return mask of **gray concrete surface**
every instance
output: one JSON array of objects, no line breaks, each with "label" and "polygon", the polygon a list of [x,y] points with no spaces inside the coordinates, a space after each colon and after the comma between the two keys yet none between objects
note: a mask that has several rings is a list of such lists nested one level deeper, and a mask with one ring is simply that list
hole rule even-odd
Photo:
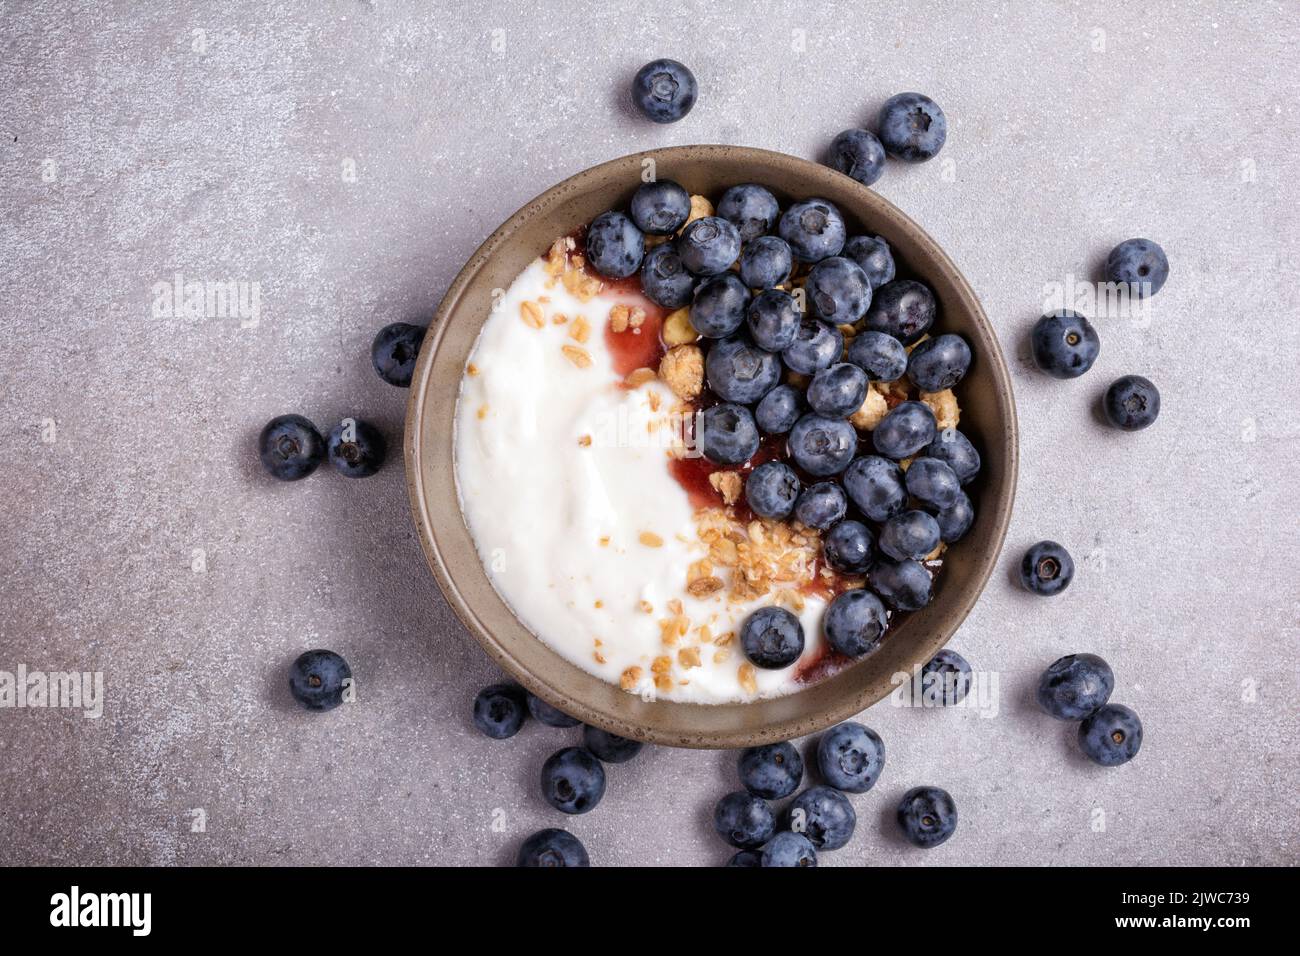
[{"label": "gray concrete surface", "polygon": [[[532,828],[569,824],[599,863],[720,864],[728,855],[707,824],[713,800],[733,786],[733,755],[657,750],[614,770],[599,810],[568,821],[542,804],[534,781],[545,755],[577,735],[533,725],[512,742],[487,742],[469,725],[469,699],[495,672],[440,599],[412,533],[400,460],[364,483],[322,475],[284,487],[263,478],[250,448],[263,421],[292,410],[324,423],[359,414],[399,437],[406,395],[374,377],[366,352],[375,329],[394,319],[426,319],[469,252],[520,204],[570,173],[639,148],[691,142],[745,143],[811,157],[897,90],[924,90],[945,106],[952,128],[941,160],[912,168],[892,164],[876,188],[928,228],[965,272],[997,326],[1014,373],[1022,427],[1021,490],[1002,568],[952,645],[1001,681],[999,716],[875,707],[864,717],[888,741],[888,767],[875,791],[857,798],[859,835],[825,864],[1295,864],[1300,846],[1298,734],[1297,416],[1300,13],[1290,4],[963,4],[683,6],[595,3],[0,3],[0,318],[3,491],[0,669],[103,671],[103,717],[56,709],[0,709],[0,861],[8,863],[503,863]],[[1050,283],[1087,275],[1114,242],[1136,234],[1162,242],[1174,266],[1148,321],[1098,319],[1104,347],[1096,369],[1077,382],[1051,382],[1028,366],[1023,340]],[[1103,772],[1074,755],[1069,729],[1035,713],[1026,693],[1050,659],[1081,649],[1106,655],[1119,675],[1115,698],[1142,713],[1147,742],[1132,765]],[[619,98],[634,68],[658,54],[684,59],[700,77],[702,99],[687,121],[663,129],[627,115]],[[360,702],[325,717],[298,711],[285,691],[285,665],[311,645],[343,651],[358,675]],[[887,815],[903,789],[925,781],[949,788],[963,815],[957,838],[928,855],[899,845]],[[259,321],[154,317],[155,283],[188,280],[256,283]],[[1114,376],[1143,372],[1163,389],[1164,415],[1149,432],[1122,436],[1097,422],[1093,402]],[[1081,565],[1073,588],[1055,601],[1030,598],[1011,583],[1018,552],[1042,536],[1066,542]]]}]

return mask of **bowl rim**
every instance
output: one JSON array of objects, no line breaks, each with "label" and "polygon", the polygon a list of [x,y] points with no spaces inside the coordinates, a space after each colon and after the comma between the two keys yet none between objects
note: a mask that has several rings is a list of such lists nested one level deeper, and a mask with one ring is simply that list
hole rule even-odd
[{"label": "bowl rim", "polygon": [[[883,196],[825,165],[783,153],[754,147],[702,144],[653,148],[630,153],[581,170],[543,191],[518,209],[481,243],[451,282],[429,325],[409,390],[403,443],[408,494],[422,550],[440,590],[459,620],[491,658],[532,693],[589,724],[617,734],[660,745],[707,749],[732,749],[806,736],[860,713],[888,695],[869,684],[810,715],[800,715],[755,728],[746,727],[687,736],[625,719],[586,701],[580,701],[528,670],[495,636],[461,592],[439,544],[437,524],[429,509],[424,472],[422,439],[430,404],[426,397],[434,381],[434,368],[452,315],[458,308],[468,287],[497,252],[534,216],[590,184],[598,184],[614,169],[639,169],[646,159],[667,163],[718,159],[762,161],[808,181],[807,196],[819,195],[818,182],[857,187],[861,201],[894,229],[906,233],[934,259],[967,313],[993,348],[981,357],[989,366],[1001,420],[1001,450],[1005,462],[1003,486],[994,497],[991,534],[987,551],[973,557],[978,566],[970,587],[931,638],[918,647],[917,667],[949,642],[981,596],[999,560],[1012,513],[1018,479],[1018,422],[1010,375],[997,336],[972,288],[946,252],[925,230]],[[666,700],[670,706],[711,707],[723,705]],[[446,411],[449,435],[454,427],[457,403]],[[529,630],[506,603],[507,608],[523,630]],[[457,492],[454,509],[464,523]],[[803,690],[777,699],[795,698]],[[480,562],[473,570],[485,575]],[[755,706],[767,697],[741,706]],[[557,650],[546,649],[563,661]]]}]

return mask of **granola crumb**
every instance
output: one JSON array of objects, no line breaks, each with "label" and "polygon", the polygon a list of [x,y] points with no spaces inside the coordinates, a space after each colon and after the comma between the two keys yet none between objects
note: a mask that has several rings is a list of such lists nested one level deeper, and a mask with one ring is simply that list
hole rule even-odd
[{"label": "granola crumb", "polygon": [[594,651],[593,654],[594,660],[599,664],[603,664],[607,663],[606,658],[598,651]]},{"label": "granola crumb", "polygon": [[630,310],[628,306],[622,303],[617,303],[610,308],[608,315],[608,320],[611,331],[615,333],[620,333],[624,332],[629,328],[630,322],[629,323]]},{"label": "granola crumb", "polygon": [[477,377],[480,373],[480,369],[472,362],[467,365],[466,372],[469,377]]},{"label": "granola crumb", "polygon": [[584,316],[578,315],[568,329],[569,336],[578,342],[583,343],[587,342],[591,331],[589,323]]},{"label": "granola crumb", "polygon": [[738,669],[738,680],[743,690],[748,694],[753,695],[757,693],[756,671],[753,665],[749,663],[743,663]]},{"label": "granola crumb", "polygon": [[598,539],[598,544],[602,547],[607,547],[610,543],[610,536],[606,535],[602,536]]},{"label": "granola crumb", "polygon": [[630,691],[634,689],[643,677],[643,671],[641,667],[637,666],[631,666],[624,670],[620,676],[620,687],[626,691]]},{"label": "granola crumb", "polygon": [[485,419],[489,410],[489,406],[486,404],[482,404],[477,410],[476,415],[479,420]]},{"label": "granola crumb", "polygon": [[712,487],[721,494],[725,504],[731,505],[738,501],[744,484],[743,480],[738,472],[730,471],[714,471],[709,476],[709,481]]},{"label": "granola crumb", "polygon": [[699,335],[691,323],[689,317],[690,307],[684,307],[669,314],[664,320],[661,334],[666,345],[670,347],[693,343],[699,339]]},{"label": "granola crumb", "polygon": [[552,323],[556,325],[563,325],[568,321],[567,316],[563,313],[557,312],[552,315]]},{"label": "granola crumb", "polygon": [[530,300],[526,300],[520,303],[520,315],[524,323],[535,329],[541,330],[544,325],[544,319],[541,307],[536,303]]},{"label": "granola crumb", "polygon": [[592,436],[588,435],[583,435],[579,437],[578,442],[579,446],[584,447],[590,447],[593,442]]},{"label": "granola crumb", "polygon": [[702,350],[697,345],[689,344],[672,347],[662,358],[659,368],[659,375],[679,398],[687,400],[697,397],[702,390],[704,379],[704,360]]},{"label": "granola crumb", "polygon": [[940,432],[950,428],[956,428],[960,419],[960,409],[955,395],[951,389],[946,389],[939,392],[931,393],[922,392],[919,397],[921,402],[930,407],[935,416],[937,428]]},{"label": "granola crumb", "polygon": [[698,647],[687,647],[679,650],[677,656],[678,662],[683,669],[688,669],[702,666]]},{"label": "granola crumb", "polygon": [[572,364],[581,369],[591,367],[593,360],[588,352],[580,347],[565,344],[561,348],[562,352],[569,360]]},{"label": "granola crumb", "polygon": [[643,599],[638,602],[639,609],[644,613],[648,615],[653,613],[654,609],[653,605],[648,601]]},{"label": "granola crumb", "polygon": [[692,222],[698,219],[713,216],[715,211],[713,204],[705,197],[701,195],[691,195],[690,200],[690,211],[687,220],[679,230],[678,235]]},{"label": "granola crumb", "polygon": [[657,534],[649,531],[642,531],[638,536],[639,541],[643,546],[654,548],[662,547],[664,543],[663,538]]},{"label": "granola crumb", "polygon": [[890,410],[883,394],[872,388],[868,388],[863,402],[860,408],[850,416],[850,421],[858,430],[872,431]]},{"label": "granola crumb", "polygon": [[662,692],[667,692],[671,690],[673,686],[672,678],[666,674],[655,675],[654,681],[656,689]]},{"label": "granola crumb", "polygon": [[634,370],[625,377],[624,385],[629,388],[637,388],[644,384],[657,378],[656,370],[646,367],[642,367]]}]

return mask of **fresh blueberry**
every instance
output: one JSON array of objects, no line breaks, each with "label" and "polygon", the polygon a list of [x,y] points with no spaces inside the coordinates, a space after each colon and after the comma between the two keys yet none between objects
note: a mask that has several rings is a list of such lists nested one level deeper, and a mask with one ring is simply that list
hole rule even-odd
[{"label": "fresh blueberry", "polygon": [[874,291],[894,279],[896,274],[896,266],[889,244],[879,236],[864,235],[849,238],[844,247],[842,254],[856,262],[865,273]]},{"label": "fresh blueberry", "polygon": [[710,388],[722,400],[746,405],[755,403],[779,383],[781,375],[781,361],[774,353],[764,351],[741,337],[720,340],[710,347],[705,362],[706,379]]},{"label": "fresh blueberry", "polygon": [[923,666],[921,676],[923,699],[932,706],[955,706],[968,695],[973,679],[972,669],[964,657],[952,650],[942,649],[928,662]]},{"label": "fresh blueberry", "polygon": [[290,670],[289,684],[292,695],[299,703],[311,710],[329,711],[343,703],[345,692],[351,687],[352,673],[345,659],[333,651],[318,649],[305,652],[295,660]]},{"label": "fresh blueberry", "polygon": [[940,531],[937,521],[930,515],[919,510],[908,510],[892,517],[882,525],[879,538],[879,548],[887,555],[897,561],[911,560],[918,561],[923,559],[939,545]]},{"label": "fresh blueberry", "polygon": [[516,866],[529,868],[590,867],[588,854],[580,840],[565,830],[554,828],[548,828],[536,832],[525,840],[518,851]]},{"label": "fresh blueberry", "polygon": [[532,716],[541,723],[556,728],[567,728],[580,725],[581,721],[566,714],[532,693],[527,693],[526,698],[528,709]]},{"label": "fresh blueberry", "polygon": [[774,236],[761,236],[745,242],[742,247],[739,259],[740,276],[747,286],[756,289],[767,289],[783,284],[789,279],[793,266],[792,252],[786,241]]},{"label": "fresh blueberry", "polygon": [[755,850],[739,850],[731,857],[726,865],[728,867],[750,867],[754,868],[761,867],[762,863],[762,856],[761,851]]},{"label": "fresh blueberry", "polygon": [[797,748],[787,741],[773,744],[751,747],[743,750],[738,759],[738,771],[742,785],[752,794],[767,799],[781,799],[794,793],[802,782],[804,770],[803,760]]},{"label": "fresh blueberry", "polygon": [[858,442],[857,432],[847,420],[827,418],[809,413],[798,420],[791,430],[788,441],[789,450],[797,465],[810,475],[816,477],[830,477],[843,471],[855,454]]},{"label": "fresh blueberry", "polygon": [[387,325],[376,334],[371,347],[372,364],[380,378],[389,384],[399,387],[409,387],[414,371],[420,348],[426,331],[425,327],[399,322]]},{"label": "fresh blueberry", "polygon": [[604,763],[622,763],[630,761],[640,752],[643,746],[642,742],[616,735],[587,724],[583,731],[584,745],[591,753]]},{"label": "fresh blueberry", "polygon": [[857,588],[842,592],[833,599],[826,612],[823,627],[828,642],[833,649],[851,658],[861,657],[874,649],[879,643],[888,626],[886,610],[879,597],[867,589]]},{"label": "fresh blueberry", "polygon": [[884,332],[866,331],[852,338],[846,351],[846,359],[864,370],[871,381],[895,382],[906,373],[908,364],[908,352],[900,340]]},{"label": "fresh blueberry", "polygon": [[1129,239],[1116,246],[1109,254],[1105,266],[1105,275],[1108,282],[1117,283],[1130,295],[1139,298],[1144,298],[1160,291],[1168,277],[1169,265],[1165,252],[1159,244],[1145,239]]},{"label": "fresh blueberry", "polygon": [[878,780],[885,761],[885,749],[882,738],[874,731],[859,723],[849,721],[834,726],[821,737],[817,751],[818,767],[827,783],[839,790],[854,793],[868,792]]},{"label": "fresh blueberry", "polygon": [[819,371],[813,376],[806,393],[807,402],[815,412],[829,418],[845,418],[857,411],[863,404],[869,385],[867,374],[857,365],[845,362],[832,365]]},{"label": "fresh blueberry", "polygon": [[259,458],[265,470],[274,478],[284,481],[295,481],[306,477],[316,470],[325,456],[325,441],[312,423],[300,415],[284,415],[274,418],[265,425],[259,436]]},{"label": "fresh blueberry", "polygon": [[810,317],[804,317],[800,322],[792,342],[781,354],[782,361],[790,370],[803,375],[812,375],[817,371],[839,361],[843,353],[843,334],[833,326]]},{"label": "fresh blueberry", "polygon": [[752,339],[759,347],[771,352],[780,352],[791,345],[800,327],[801,317],[793,297],[782,290],[768,289],[755,296],[749,306],[747,314],[747,325]]},{"label": "fresh blueberry", "polygon": [[691,303],[695,292],[697,279],[685,267],[675,246],[670,243],[664,243],[650,250],[643,260],[640,277],[642,289],[649,300],[668,309],[679,309]]},{"label": "fresh blueberry", "polygon": [[955,428],[947,428],[937,433],[936,437],[922,452],[925,456],[943,461],[953,470],[962,485],[968,484],[979,472],[981,465],[980,455],[966,436]]},{"label": "fresh blueberry", "polygon": [[707,408],[701,415],[698,440],[701,453],[711,462],[722,465],[732,465],[744,463],[757,452],[760,442],[759,432],[751,412],[742,405],[724,403]]},{"label": "fresh blueberry", "polygon": [[1066,309],[1042,316],[1035,324],[1030,339],[1032,356],[1039,369],[1056,378],[1066,379],[1081,376],[1090,369],[1098,356],[1100,348],[1099,338],[1093,326],[1080,314]]},{"label": "fresh blueberry", "polygon": [[1086,757],[1103,766],[1118,766],[1131,760],[1139,751],[1143,737],[1142,724],[1135,712],[1123,705],[1107,703],[1080,722],[1078,733],[1079,746]]},{"label": "fresh blueberry", "polygon": [[819,198],[811,198],[791,205],[780,218],[778,228],[779,236],[786,241],[797,259],[806,262],[816,262],[829,257],[839,255],[845,242],[846,230],[844,219],[836,206],[827,200]]},{"label": "fresh blueberry", "polygon": [[636,226],[645,234],[660,236],[671,235],[685,224],[690,215],[690,195],[681,185],[671,180],[664,179],[643,183],[635,192],[630,203],[630,214]]},{"label": "fresh blueberry", "polygon": [[780,461],[770,461],[756,466],[746,479],[745,488],[746,501],[753,512],[761,518],[782,519],[791,514],[801,489],[801,483],[793,469]]},{"label": "fresh blueberry", "polygon": [[809,486],[800,495],[795,504],[794,513],[795,519],[806,527],[818,530],[825,530],[843,519],[847,513],[848,502],[844,491],[839,484],[829,481],[822,481]]},{"label": "fresh blueberry", "polygon": [[946,140],[947,124],[943,111],[932,99],[921,94],[909,92],[894,95],[882,106],[878,121],[878,134],[884,149],[893,157],[912,162],[929,160],[939,153]]},{"label": "fresh blueberry", "polygon": [[781,669],[795,662],[803,652],[805,641],[802,625],[798,618],[785,608],[774,606],[766,606],[755,611],[747,617],[741,629],[741,647],[746,656],[755,666],[767,669]]},{"label": "fresh blueberry", "polygon": [[632,82],[631,92],[634,104],[651,121],[662,124],[675,122],[685,117],[695,103],[698,95],[697,81],[691,71],[680,62],[670,59],[657,59],[646,64],[637,73]]},{"label": "fresh blueberry", "polygon": [[774,195],[762,186],[750,183],[731,187],[723,195],[716,206],[716,214],[732,223],[739,231],[742,240],[748,242],[769,233],[777,221],[780,206]]},{"label": "fresh blueberry", "polygon": [[742,849],[758,849],[774,835],[776,824],[772,811],[766,801],[742,789],[721,797],[715,807],[713,820],[716,832],[729,844]]},{"label": "fresh blueberry", "polygon": [[970,366],[972,355],[969,346],[962,337],[954,334],[944,334],[920,343],[912,350],[908,363],[907,373],[910,380],[923,392],[937,392],[954,387],[966,374]]},{"label": "fresh blueberry", "polygon": [[1061,657],[1048,666],[1041,678],[1037,690],[1037,701],[1044,711],[1056,719],[1073,721],[1082,720],[1095,712],[1108,701],[1114,687],[1114,675],[1109,665],[1100,657],[1090,654],[1079,654]]},{"label": "fresh blueberry", "polygon": [[735,273],[728,272],[703,280],[695,290],[689,313],[692,326],[705,338],[724,338],[736,331],[744,320],[751,300],[751,292]]},{"label": "fresh blueberry", "polygon": [[1155,422],[1160,410],[1160,394],[1155,385],[1146,378],[1136,375],[1126,375],[1112,383],[1105,394],[1104,409],[1107,418],[1114,427],[1128,431],[1142,430]]},{"label": "fresh blueberry", "polygon": [[832,850],[840,848],[847,844],[851,838],[856,824],[856,815],[850,802],[841,792],[830,787],[818,785],[805,790],[792,801],[788,813],[788,824],[791,832],[804,834],[817,850]]},{"label": "fresh blueberry", "polygon": [[846,492],[856,507],[872,522],[884,522],[905,509],[908,499],[903,471],[897,463],[885,458],[873,455],[856,458],[846,468],[842,480]]},{"label": "fresh blueberry", "polygon": [[387,444],[381,432],[364,421],[348,418],[333,428],[328,437],[327,448],[329,461],[339,473],[352,478],[361,478],[375,474],[382,466],[386,458]]},{"label": "fresh blueberry", "polygon": [[878,424],[872,434],[874,447],[882,455],[899,460],[914,455],[933,441],[936,435],[936,421],[932,410],[926,405],[917,401],[905,401],[892,408]]},{"label": "fresh blueberry", "polygon": [[939,527],[941,540],[949,544],[954,543],[962,538],[969,530],[973,523],[975,515],[972,504],[968,496],[963,491],[951,505],[937,512],[935,517]]},{"label": "fresh blueberry", "polygon": [[839,521],[823,537],[823,555],[827,564],[832,568],[843,573],[854,574],[864,573],[870,565],[875,549],[875,542],[871,531],[863,523],[850,519]]},{"label": "fresh blueberry", "polygon": [[568,747],[555,752],[544,763],[541,772],[541,786],[544,797],[553,807],[567,814],[579,814],[591,811],[600,801],[606,789],[606,776],[601,762],[588,750],[578,747]]},{"label": "fresh blueberry", "polygon": [[897,562],[882,560],[873,565],[869,572],[868,584],[886,605],[897,611],[909,611],[920,610],[930,602],[932,595],[932,581],[930,573],[918,561],[908,560]]},{"label": "fresh blueberry", "polygon": [[741,247],[741,238],[738,230],[730,221],[717,216],[710,216],[695,220],[687,225],[677,240],[677,247],[683,262],[692,273],[703,276],[720,274],[727,271],[738,258]]},{"label": "fresh blueberry", "polygon": [[1071,582],[1074,571],[1074,563],[1070,554],[1062,545],[1050,540],[1043,540],[1030,547],[1023,556],[1020,568],[1020,579],[1023,586],[1033,593],[1044,596],[1055,595],[1065,590]]},{"label": "fresh blueberry", "polygon": [[805,867],[817,867],[816,851],[810,840],[802,834],[782,830],[774,835],[761,852],[761,866],[786,868]]},{"label": "fresh blueberry", "polygon": [[897,818],[906,839],[917,847],[930,848],[940,845],[952,836],[956,828],[958,819],[957,808],[951,796],[941,788],[927,786],[913,788],[905,793],[898,806]]},{"label": "fresh blueberry", "polygon": [[629,217],[619,211],[609,211],[599,216],[589,225],[586,236],[586,252],[588,261],[601,275],[611,278],[624,278],[632,275],[640,268],[645,251],[644,236]]},{"label": "fresh blueberry", "polygon": [[885,151],[879,139],[869,131],[858,129],[848,129],[837,135],[831,144],[828,156],[828,165],[849,176],[864,186],[872,186],[884,172]]},{"label": "fresh blueberry", "polygon": [[793,386],[786,384],[777,386],[767,393],[756,405],[754,413],[755,420],[761,432],[771,435],[787,434],[800,417],[807,412],[802,392]]},{"label": "fresh blueberry", "polygon": [[917,341],[928,331],[935,319],[937,307],[933,292],[925,285],[918,281],[907,279],[896,279],[876,289],[864,324],[867,330],[883,332],[892,335],[906,345]]},{"label": "fresh blueberry", "polygon": [[516,684],[499,683],[483,688],[475,698],[473,708],[473,723],[482,733],[493,739],[504,739],[514,736],[522,726],[528,714],[524,690]]},{"label": "fresh blueberry", "polygon": [[937,458],[917,457],[906,471],[905,482],[909,494],[924,504],[936,510],[941,510],[953,504],[962,493],[960,482],[956,474],[948,464]]},{"label": "fresh blueberry", "polygon": [[871,287],[864,271],[851,259],[840,256],[831,256],[820,261],[812,267],[806,279],[805,290],[815,316],[826,322],[837,325],[853,324],[861,320],[870,304],[872,293]]}]

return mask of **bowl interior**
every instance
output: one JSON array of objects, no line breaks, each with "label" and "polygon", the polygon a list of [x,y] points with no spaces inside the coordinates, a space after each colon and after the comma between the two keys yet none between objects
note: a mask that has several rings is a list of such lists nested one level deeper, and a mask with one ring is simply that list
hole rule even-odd
[{"label": "bowl interior", "polygon": [[[923,664],[946,643],[973,606],[996,562],[1010,515],[1017,472],[1016,420],[1009,379],[995,334],[970,288],[944,252],[914,223],[875,192],[826,167],[786,155],[745,147],[691,145],[632,154],[587,170],[550,189],[515,214],[479,248],[450,287],[426,338],[409,394],[405,442],[409,490],[419,537],[439,586],[468,629],[499,664],[533,692],[577,718],[623,736],[674,746],[731,748],[809,734],[859,712],[890,693],[895,675]],[[625,207],[650,162],[657,177],[677,180],[690,191],[715,199],[731,184],[757,181],[772,190],[783,203],[815,195],[831,200],[844,212],[851,235],[864,231],[882,236],[891,244],[901,274],[925,279],[940,303],[936,330],[962,333],[971,344],[975,361],[960,387],[961,428],[983,455],[983,472],[968,489],[977,517],[969,533],[948,551],[932,605],[902,618],[876,651],[833,676],[787,696],[742,703],[708,705],[642,700],[582,670],[551,650],[520,623],[495,590],[483,568],[458,505],[453,462],[453,422],[463,369],[491,306],[493,291],[505,289],[551,242],[611,208]]]}]

